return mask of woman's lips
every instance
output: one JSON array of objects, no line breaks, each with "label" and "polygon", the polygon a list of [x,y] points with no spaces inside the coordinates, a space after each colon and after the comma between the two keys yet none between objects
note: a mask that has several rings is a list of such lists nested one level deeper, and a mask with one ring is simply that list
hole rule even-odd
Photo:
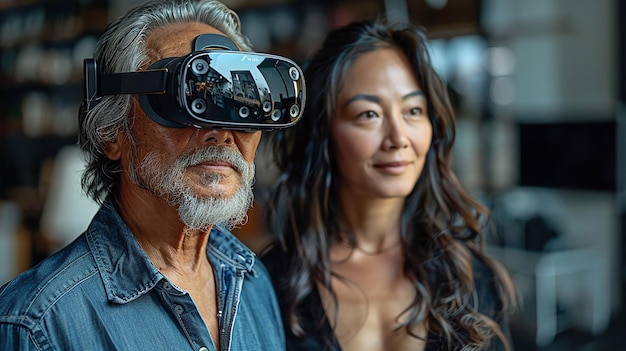
[{"label": "woman's lips", "polygon": [[402,174],[408,167],[411,163],[412,162],[404,161],[395,161],[393,162],[388,162],[375,164],[374,167],[383,171],[386,173],[395,175],[398,174]]}]

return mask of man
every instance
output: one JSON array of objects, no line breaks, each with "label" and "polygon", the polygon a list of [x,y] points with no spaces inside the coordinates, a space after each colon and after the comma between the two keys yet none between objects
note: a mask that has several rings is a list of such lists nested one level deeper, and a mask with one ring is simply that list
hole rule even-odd
[{"label": "man", "polygon": [[[220,120],[212,121],[182,113],[183,122],[167,119],[183,110],[166,113],[158,107],[170,100],[180,104],[185,95],[175,95],[171,81],[184,88],[188,82],[172,72],[180,66],[157,69],[162,59],[182,58],[199,48],[209,53],[215,40],[217,49],[250,51],[249,41],[241,34],[238,16],[216,0],[166,0],[150,2],[138,7],[111,23],[99,41],[92,70],[86,63],[86,100],[79,114],[80,126],[79,142],[87,157],[88,165],[82,181],[85,191],[102,205],[87,230],[75,242],[0,288],[0,350],[284,350],[284,335],[276,298],[266,271],[254,254],[226,229],[244,221],[252,200],[253,162],[263,125],[234,125]],[[185,90],[188,97],[201,91],[199,100],[194,100],[192,110],[202,109],[203,96],[214,97],[207,79],[196,84],[196,92]],[[170,95],[143,94],[155,73],[164,79],[157,90],[169,89]],[[201,62],[189,69],[204,70],[203,65],[219,60],[200,53]],[[249,107],[241,106],[239,110],[243,120]],[[292,106],[291,117],[298,117],[298,106]],[[300,70],[289,70],[297,80]],[[134,72],[128,77],[112,73]],[[223,86],[233,88],[222,76]],[[251,56],[240,53],[241,62]],[[280,110],[274,110],[272,116],[281,116]],[[197,77],[211,75],[202,70]],[[102,74],[96,74],[96,62]]]}]

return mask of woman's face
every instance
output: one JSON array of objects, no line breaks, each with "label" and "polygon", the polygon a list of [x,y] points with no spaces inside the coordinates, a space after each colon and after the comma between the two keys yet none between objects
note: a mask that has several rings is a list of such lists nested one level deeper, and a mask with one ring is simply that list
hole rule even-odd
[{"label": "woman's face", "polygon": [[393,48],[384,48],[365,54],[357,59],[347,73],[342,88],[339,92],[336,108],[331,123],[331,133],[334,157],[340,176],[340,189],[356,195],[384,198],[405,197],[411,192],[422,172],[432,137],[432,126],[427,114],[427,103],[425,95],[414,77],[414,73],[407,58],[400,50]]}]

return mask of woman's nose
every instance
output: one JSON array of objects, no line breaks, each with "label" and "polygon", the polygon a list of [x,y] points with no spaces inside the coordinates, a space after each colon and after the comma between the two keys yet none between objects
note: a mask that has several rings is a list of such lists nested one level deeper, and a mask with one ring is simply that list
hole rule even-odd
[{"label": "woman's nose", "polygon": [[404,148],[409,146],[409,140],[407,134],[407,130],[406,125],[404,121],[401,116],[390,119],[386,129],[386,135],[383,144],[385,150],[399,149]]}]

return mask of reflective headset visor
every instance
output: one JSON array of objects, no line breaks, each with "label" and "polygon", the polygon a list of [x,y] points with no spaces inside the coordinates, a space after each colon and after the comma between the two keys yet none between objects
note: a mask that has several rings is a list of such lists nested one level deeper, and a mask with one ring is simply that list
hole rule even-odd
[{"label": "reflective headset visor", "polygon": [[301,118],[305,102],[305,83],[302,70],[296,63],[287,58],[270,54],[237,51],[236,45],[227,37],[214,34],[203,34],[194,39],[194,51],[184,56],[167,58],[157,61],[144,71],[106,74],[99,74],[96,59],[85,59],[84,64],[85,75],[84,86],[87,110],[92,109],[105,95],[138,94],[141,107],[152,120],[164,126],[251,130],[269,130],[286,128],[293,125]]}]

